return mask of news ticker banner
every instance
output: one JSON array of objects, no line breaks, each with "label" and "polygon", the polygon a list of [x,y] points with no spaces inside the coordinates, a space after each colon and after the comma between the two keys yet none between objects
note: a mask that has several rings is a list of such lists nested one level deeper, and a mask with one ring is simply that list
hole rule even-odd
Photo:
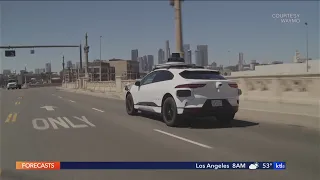
[{"label": "news ticker banner", "polygon": [[17,161],[16,164],[16,169],[19,170],[74,170],[78,169],[87,170],[101,169],[122,170],[158,170],[249,170],[286,170],[286,162],[51,162],[43,162],[21,161]]}]

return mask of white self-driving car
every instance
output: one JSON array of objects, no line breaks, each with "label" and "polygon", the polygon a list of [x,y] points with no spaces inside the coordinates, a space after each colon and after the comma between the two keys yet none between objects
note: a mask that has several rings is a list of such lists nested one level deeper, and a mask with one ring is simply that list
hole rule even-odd
[{"label": "white self-driving car", "polygon": [[141,111],[153,112],[162,114],[164,122],[169,126],[178,126],[185,116],[192,117],[214,116],[224,125],[228,125],[233,119],[238,109],[241,92],[237,84],[226,79],[220,75],[219,71],[205,69],[188,64],[182,63],[168,63],[160,65],[140,80],[138,80],[130,87],[126,87],[126,110],[129,115],[134,115]]}]

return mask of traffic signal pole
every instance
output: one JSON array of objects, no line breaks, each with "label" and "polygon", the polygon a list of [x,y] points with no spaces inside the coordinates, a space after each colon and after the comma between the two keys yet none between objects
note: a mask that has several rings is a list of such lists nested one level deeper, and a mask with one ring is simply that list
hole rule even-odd
[{"label": "traffic signal pole", "polygon": [[7,50],[16,49],[20,49],[25,48],[23,49],[30,48],[28,49],[41,48],[79,48],[80,52],[80,69],[82,69],[82,55],[81,44],[79,45],[42,45],[26,46],[0,46],[0,49],[9,49]]}]

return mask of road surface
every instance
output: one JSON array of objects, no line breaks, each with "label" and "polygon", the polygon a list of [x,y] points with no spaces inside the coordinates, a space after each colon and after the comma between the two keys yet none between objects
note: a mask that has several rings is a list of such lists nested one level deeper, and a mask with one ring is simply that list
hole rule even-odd
[{"label": "road surface", "polygon": [[[1,91],[1,179],[6,180],[24,179],[29,180],[101,180],[118,180],[122,179],[139,180],[146,180],[181,179],[185,180],[204,179],[268,180],[272,179],[277,180],[283,179],[298,180],[304,179],[309,180],[319,179],[319,132],[312,129],[294,126],[267,123],[257,120],[245,121],[237,118],[232,128],[220,128],[214,121],[192,120],[190,125],[180,128],[169,128],[157,118],[149,115],[131,117],[126,114],[123,101],[107,99],[74,93],[59,91],[51,87]],[[287,161],[287,171],[249,171],[245,170],[239,171],[222,170],[218,171],[211,170],[175,171],[149,171],[136,170],[128,171],[113,170],[31,171],[15,171],[15,161]],[[308,118],[310,117],[290,116],[292,118]]]}]

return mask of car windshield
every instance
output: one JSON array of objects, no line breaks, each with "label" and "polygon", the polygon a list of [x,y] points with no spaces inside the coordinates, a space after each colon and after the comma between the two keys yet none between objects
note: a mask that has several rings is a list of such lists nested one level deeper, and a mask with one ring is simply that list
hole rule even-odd
[{"label": "car windshield", "polygon": [[218,73],[220,72],[210,71],[184,71],[180,73],[180,76],[186,79],[204,79],[221,80],[225,80],[225,78]]},{"label": "car windshield", "polygon": [[16,80],[10,80],[7,82],[12,83],[16,82]]}]

